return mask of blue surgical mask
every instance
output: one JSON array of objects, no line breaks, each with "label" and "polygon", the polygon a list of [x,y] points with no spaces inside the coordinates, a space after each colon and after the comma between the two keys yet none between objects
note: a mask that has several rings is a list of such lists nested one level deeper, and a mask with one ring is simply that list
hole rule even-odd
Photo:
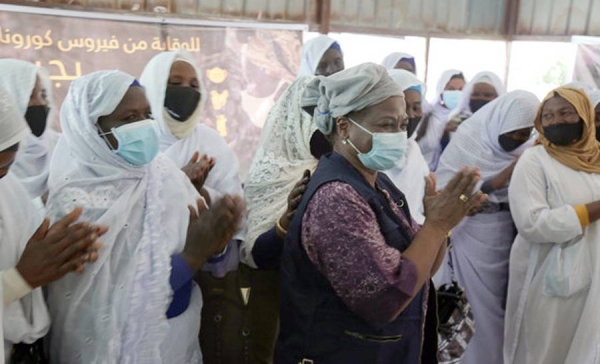
[{"label": "blue surgical mask", "polygon": [[153,120],[149,119],[124,125],[117,128],[112,128],[110,132],[105,133],[100,135],[113,134],[118,143],[118,147],[114,152],[126,161],[137,166],[142,166],[150,163],[155,158],[159,151],[159,140],[157,123]]},{"label": "blue surgical mask", "polygon": [[444,103],[445,106],[449,109],[454,109],[457,107],[461,97],[462,93],[462,91],[454,90],[447,90],[442,92],[442,99]]},{"label": "blue surgical mask", "polygon": [[353,120],[349,118],[348,119],[354,124],[362,130],[372,136],[372,149],[367,153],[363,153],[354,145],[350,139],[347,139],[348,143],[357,151],[359,159],[364,166],[372,170],[383,171],[391,169],[399,162],[403,159],[407,148],[407,132],[383,133],[375,133],[371,132]]}]

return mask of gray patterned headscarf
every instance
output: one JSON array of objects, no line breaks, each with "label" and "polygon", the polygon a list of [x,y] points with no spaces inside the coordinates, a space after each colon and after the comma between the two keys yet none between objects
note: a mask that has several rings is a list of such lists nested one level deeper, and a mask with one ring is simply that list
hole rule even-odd
[{"label": "gray patterned headscarf", "polygon": [[402,89],[389,76],[385,67],[372,63],[366,63],[342,71],[327,77],[319,76],[314,79],[308,84],[302,100],[302,108],[314,108],[314,120],[320,131],[326,135],[330,135],[334,127],[334,119],[346,115],[351,112],[361,110],[367,107],[381,102],[391,97],[396,96],[404,97]]}]

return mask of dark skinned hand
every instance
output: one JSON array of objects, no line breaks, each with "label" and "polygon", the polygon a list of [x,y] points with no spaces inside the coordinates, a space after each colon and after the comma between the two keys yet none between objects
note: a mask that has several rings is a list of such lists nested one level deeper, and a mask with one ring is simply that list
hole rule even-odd
[{"label": "dark skinned hand", "polygon": [[[279,223],[284,230],[287,230],[292,219],[302,199],[303,195],[306,190],[307,185],[310,180],[311,174],[310,170],[305,170],[301,180],[297,182],[293,189],[288,196],[288,204],[287,209],[283,215],[279,218]],[[281,238],[284,238],[283,234],[277,228],[276,230],[278,234]]]},{"label": "dark skinned hand", "polygon": [[213,256],[222,252],[231,240],[233,236],[239,228],[245,208],[245,205],[241,197],[227,195],[214,203],[209,210],[201,199],[197,201],[197,209],[189,205],[190,215],[186,242],[182,256],[193,270],[197,271]]},{"label": "dark skinned hand", "polygon": [[200,153],[196,151],[186,166],[181,169],[184,171],[196,189],[205,199],[207,194],[204,190],[204,184],[210,172],[214,167],[216,162],[214,158],[209,157],[205,154],[200,157]]},{"label": "dark skinned hand", "polygon": [[109,228],[83,223],[74,224],[82,214],[82,208],[77,208],[62,219],[50,227],[49,220],[45,219],[41,225],[36,231],[27,244],[16,267],[20,274],[30,286],[34,288],[46,285],[61,278],[68,273],[73,271],[79,273],[83,272],[84,264],[94,262],[98,259],[98,250],[102,245],[97,239],[107,232]]},{"label": "dark skinned hand", "polygon": [[[434,173],[426,178],[426,190],[423,202],[425,210],[425,214],[427,222],[436,227],[448,232],[458,224],[472,210],[481,208],[481,205],[487,200],[487,196],[480,191],[472,192],[480,178],[479,172],[477,168],[468,168],[464,167],[449,181],[447,185],[442,191],[436,192],[436,181]],[[466,203],[459,198],[463,194],[469,198]]]}]

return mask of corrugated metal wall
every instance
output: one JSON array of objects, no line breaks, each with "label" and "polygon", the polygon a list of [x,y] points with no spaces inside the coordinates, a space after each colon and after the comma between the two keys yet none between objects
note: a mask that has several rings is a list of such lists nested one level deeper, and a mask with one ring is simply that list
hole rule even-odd
[{"label": "corrugated metal wall", "polygon": [[596,36],[600,35],[600,0],[519,0],[519,11],[516,34],[520,35],[543,36],[595,35]]},{"label": "corrugated metal wall", "polygon": [[160,12],[178,16],[218,19],[308,24],[313,30],[330,31],[350,31],[360,33],[375,33],[397,35],[447,36],[464,36],[490,38],[503,38],[515,36],[551,37],[577,35],[600,35],[600,11],[600,0],[13,0],[12,3],[31,5],[42,3],[69,8],[75,7],[93,10],[107,9],[137,13]]},{"label": "corrugated metal wall", "polygon": [[164,13],[172,15],[177,15],[207,18],[266,21],[279,21],[297,23],[308,23],[310,0],[41,0],[29,1],[25,0],[16,2],[26,5],[31,5],[39,3],[58,5],[64,8],[76,7],[94,10],[110,9],[138,13]]},{"label": "corrugated metal wall", "polygon": [[400,34],[413,34],[448,35],[459,34],[485,36],[499,36],[503,34],[504,24],[505,5],[503,1],[497,0],[374,0],[370,1],[356,0],[332,0],[331,13],[331,27],[333,31],[340,31],[352,29],[360,29]]}]

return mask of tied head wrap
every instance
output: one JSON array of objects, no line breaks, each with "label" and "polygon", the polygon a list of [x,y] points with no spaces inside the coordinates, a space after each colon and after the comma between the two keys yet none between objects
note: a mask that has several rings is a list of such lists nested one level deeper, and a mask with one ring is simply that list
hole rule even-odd
[{"label": "tied head wrap", "polygon": [[[588,96],[581,90],[576,88],[563,86],[551,91],[545,98],[538,111],[535,121],[535,128],[539,133],[539,137],[537,143],[542,144],[550,155],[558,161],[572,169],[589,173],[600,173],[600,144],[596,141],[595,116],[594,109]],[[545,138],[542,123],[542,118],[543,108],[546,102],[557,95],[561,97],[574,106],[578,114],[583,121],[584,125],[584,129],[580,140],[570,145],[564,146],[558,146],[551,143]]]},{"label": "tied head wrap", "polygon": [[308,110],[313,109],[314,121],[321,132],[326,135],[330,135],[334,128],[334,119],[379,103],[391,97],[397,96],[404,97],[403,92],[396,82],[389,77],[384,67],[373,63],[366,63],[337,73],[328,77],[319,76],[312,80],[307,86],[303,97],[301,106]]}]

